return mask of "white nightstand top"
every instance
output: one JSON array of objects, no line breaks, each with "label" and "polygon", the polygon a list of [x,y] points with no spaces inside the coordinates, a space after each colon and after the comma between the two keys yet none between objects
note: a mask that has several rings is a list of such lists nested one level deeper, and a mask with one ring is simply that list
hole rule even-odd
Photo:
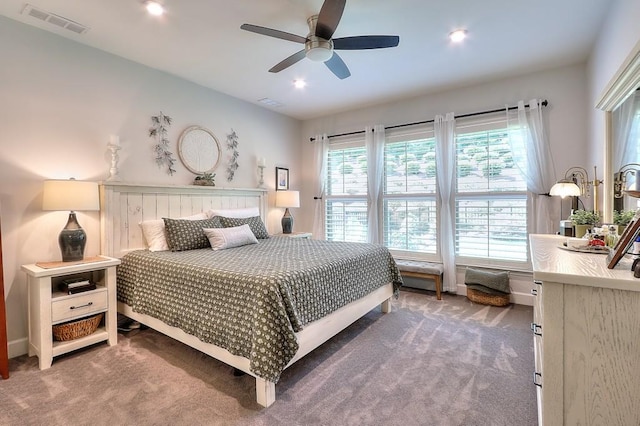
[{"label": "white nightstand top", "polygon": [[[87,259],[87,261],[71,262],[51,262],[22,265],[21,269],[28,274],[35,277],[42,277],[46,276],[70,274],[71,273],[89,271],[119,265],[121,260],[105,256],[99,256],[95,258]],[[42,267],[38,265],[47,265],[47,267]]]}]

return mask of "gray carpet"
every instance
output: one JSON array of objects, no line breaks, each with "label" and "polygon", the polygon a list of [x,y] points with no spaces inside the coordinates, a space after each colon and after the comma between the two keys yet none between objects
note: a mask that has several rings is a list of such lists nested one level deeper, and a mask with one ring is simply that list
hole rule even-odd
[{"label": "gray carpet", "polygon": [[36,357],[21,356],[10,361],[10,379],[0,382],[0,424],[7,425],[415,425],[536,425],[535,387],[532,383],[533,359],[531,327],[532,307],[518,306],[499,308],[473,304],[463,297],[446,295],[438,302],[432,292],[402,291],[392,313],[384,315],[375,310],[284,372],[276,387],[277,403],[263,410],[255,402],[254,380],[250,376],[234,377],[232,368],[151,330],[134,331],[119,335],[119,344],[113,347],[101,344],[55,359],[52,368],[39,372]]}]

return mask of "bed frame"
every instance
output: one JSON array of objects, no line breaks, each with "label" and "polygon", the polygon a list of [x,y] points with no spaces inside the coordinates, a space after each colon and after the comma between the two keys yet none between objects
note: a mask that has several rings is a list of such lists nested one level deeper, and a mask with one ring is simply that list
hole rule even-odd
[{"label": "bed frame", "polygon": [[[143,220],[155,219],[163,217],[182,217],[215,208],[231,208],[258,207],[266,224],[267,200],[267,189],[233,189],[197,186],[161,186],[128,184],[107,182],[100,185],[101,203],[101,248],[103,254],[120,258],[129,251],[144,248],[144,240],[138,223]],[[393,294],[393,285],[389,283],[366,296],[347,305],[321,319],[306,325],[302,331],[296,333],[300,349],[289,363],[288,367],[379,305],[385,314],[391,310],[391,298]],[[118,301],[118,311],[124,315],[152,328],[256,378],[256,400],[262,407],[267,407],[274,403],[276,398],[275,383],[255,376],[249,369],[249,359],[232,354],[223,348],[203,342],[197,338],[150,316],[133,312],[130,306]]]}]

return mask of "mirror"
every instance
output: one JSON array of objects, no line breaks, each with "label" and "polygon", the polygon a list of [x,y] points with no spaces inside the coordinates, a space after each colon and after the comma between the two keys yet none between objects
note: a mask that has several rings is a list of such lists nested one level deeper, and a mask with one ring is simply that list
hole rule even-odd
[{"label": "mirror", "polygon": [[199,126],[191,126],[184,130],[181,135],[178,142],[178,151],[179,157],[184,166],[190,171],[195,174],[209,173],[216,169],[220,160],[221,154],[220,144],[214,134],[209,130]]},{"label": "mirror", "polygon": [[640,86],[640,44],[638,44],[628,59],[621,67],[619,71],[607,87],[596,106],[599,109],[605,111],[605,143],[604,180],[603,205],[604,221],[610,224],[613,213],[615,196],[614,193],[614,176],[624,164],[616,164],[621,161],[614,159],[614,154],[616,150],[615,141],[616,130],[614,125],[615,121],[613,116],[613,112],[618,109],[629,96],[635,93]]}]

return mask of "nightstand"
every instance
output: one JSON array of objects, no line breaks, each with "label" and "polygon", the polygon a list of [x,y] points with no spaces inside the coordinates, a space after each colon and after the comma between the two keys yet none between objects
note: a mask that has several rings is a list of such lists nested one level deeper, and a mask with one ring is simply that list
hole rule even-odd
[{"label": "nightstand", "polygon": [[[37,355],[39,359],[40,370],[50,368],[54,357],[105,340],[111,346],[117,344],[116,266],[120,264],[120,260],[104,256],[100,256],[80,262],[57,262],[22,265],[21,269],[26,272],[28,280],[29,344],[29,356]],[[103,325],[99,326],[96,331],[89,335],[66,341],[53,341],[52,326],[58,324],[94,315],[99,313],[104,313]],[[96,283],[97,289],[74,294],[68,294],[59,290],[60,283],[64,280],[74,278],[87,278]]]},{"label": "nightstand", "polygon": [[296,238],[307,239],[311,239],[313,233],[309,232],[293,232],[288,234],[280,233],[273,235],[275,237],[283,237]]}]

